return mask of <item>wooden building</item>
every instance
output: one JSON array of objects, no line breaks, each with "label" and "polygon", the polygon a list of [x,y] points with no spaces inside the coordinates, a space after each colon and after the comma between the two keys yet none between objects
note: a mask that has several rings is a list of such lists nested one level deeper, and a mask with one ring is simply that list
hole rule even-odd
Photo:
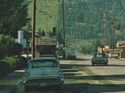
[{"label": "wooden building", "polygon": [[117,44],[117,48],[118,48],[120,52],[120,56],[121,58],[125,58],[125,41],[119,41]]}]

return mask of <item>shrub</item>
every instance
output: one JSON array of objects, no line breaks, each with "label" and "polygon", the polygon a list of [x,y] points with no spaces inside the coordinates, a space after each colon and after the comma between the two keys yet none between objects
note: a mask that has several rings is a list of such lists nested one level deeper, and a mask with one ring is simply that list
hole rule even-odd
[{"label": "shrub", "polygon": [[93,44],[89,43],[88,44],[84,44],[81,48],[81,52],[85,54],[90,54],[94,52],[95,50],[95,46]]},{"label": "shrub", "polygon": [[7,56],[11,56],[20,55],[23,49],[22,45],[18,44],[20,43],[15,43],[14,38],[11,37],[7,35],[4,35],[0,34],[0,59],[2,59]]},{"label": "shrub", "polygon": [[20,57],[20,59],[19,57],[16,65],[16,69],[21,69],[26,67],[27,65],[27,63],[28,59],[24,57]]},{"label": "shrub", "polygon": [[16,67],[17,63],[17,59],[13,57],[7,57],[4,59],[5,63],[7,63],[9,65],[11,70],[14,70]]},{"label": "shrub", "polygon": [[6,63],[4,61],[0,61],[0,78],[1,78],[7,74],[8,74],[10,70],[10,66]]},{"label": "shrub", "polygon": [[0,78],[4,77],[5,75],[15,70],[16,69],[21,69],[26,67],[27,63],[27,59],[23,57],[18,58],[12,57],[7,57],[2,61],[0,61]]}]

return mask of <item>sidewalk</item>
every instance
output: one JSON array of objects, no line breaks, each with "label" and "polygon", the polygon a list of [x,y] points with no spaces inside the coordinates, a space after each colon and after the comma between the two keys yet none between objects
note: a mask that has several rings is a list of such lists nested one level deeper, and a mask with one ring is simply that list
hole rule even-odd
[{"label": "sidewalk", "polygon": [[17,85],[21,82],[24,74],[24,70],[17,70],[12,73],[7,75],[5,78],[1,79],[0,80],[0,93],[16,93],[16,89]]}]

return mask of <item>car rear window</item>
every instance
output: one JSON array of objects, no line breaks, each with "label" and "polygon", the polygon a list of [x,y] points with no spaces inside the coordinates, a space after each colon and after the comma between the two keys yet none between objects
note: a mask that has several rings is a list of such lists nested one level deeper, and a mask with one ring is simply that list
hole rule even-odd
[{"label": "car rear window", "polygon": [[57,66],[57,62],[54,60],[34,60],[30,63],[32,63],[32,68],[37,68],[50,67],[56,67]]},{"label": "car rear window", "polygon": [[102,57],[102,55],[95,55],[98,57]]}]

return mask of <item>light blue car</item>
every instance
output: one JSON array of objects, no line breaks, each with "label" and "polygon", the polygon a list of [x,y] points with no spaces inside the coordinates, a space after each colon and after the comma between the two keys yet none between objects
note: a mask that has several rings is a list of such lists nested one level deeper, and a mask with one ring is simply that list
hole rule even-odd
[{"label": "light blue car", "polygon": [[28,69],[27,67],[24,80],[25,90],[27,91],[31,89],[29,88],[40,87],[57,87],[61,89],[63,86],[64,79],[63,75],[59,66],[59,64],[58,60],[54,57],[39,57],[41,58],[36,58],[29,61],[28,64]]}]

